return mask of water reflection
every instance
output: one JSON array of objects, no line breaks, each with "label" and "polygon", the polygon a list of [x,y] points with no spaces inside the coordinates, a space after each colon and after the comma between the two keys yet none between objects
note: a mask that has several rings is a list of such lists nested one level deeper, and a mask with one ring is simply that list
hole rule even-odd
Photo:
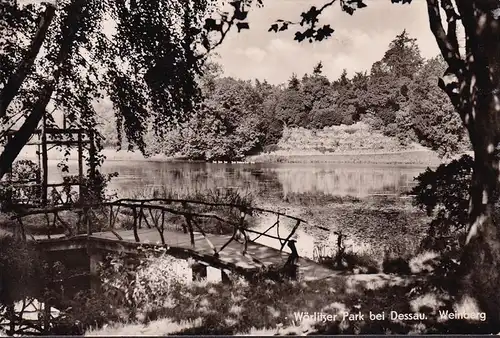
[{"label": "water reflection", "polygon": [[[182,193],[212,190],[220,188],[237,188],[241,191],[255,193],[262,197],[269,195],[276,195],[285,196],[290,193],[318,193],[330,195],[363,197],[380,194],[400,194],[408,190],[413,184],[413,178],[423,171],[423,167],[396,166],[384,165],[336,164],[225,164],[182,162],[166,163],[159,162],[107,161],[103,168],[105,173],[118,172],[119,176],[113,179],[109,187],[120,195],[134,195],[138,193],[150,193],[155,187],[169,191]],[[52,162],[50,171],[51,175],[50,181],[56,181],[60,180],[61,173],[56,166],[57,162]],[[76,173],[75,165],[70,165],[70,173]]]}]

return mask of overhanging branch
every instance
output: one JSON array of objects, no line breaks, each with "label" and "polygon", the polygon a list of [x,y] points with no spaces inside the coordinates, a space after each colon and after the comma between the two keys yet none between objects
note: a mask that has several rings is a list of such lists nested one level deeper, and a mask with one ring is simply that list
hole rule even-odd
[{"label": "overhanging branch", "polygon": [[450,43],[460,58],[459,47],[456,30],[457,28],[457,22],[460,18],[458,14],[456,13],[451,0],[441,0],[441,6],[445,12],[447,20],[448,25],[447,34],[447,38]]},{"label": "overhanging branch", "polygon": [[0,91],[0,117],[3,117],[7,115],[7,109],[11,102],[17,95],[23,83],[30,72],[43,44],[46,38],[49,27],[54,17],[56,9],[54,5],[46,3],[46,8],[40,17],[38,29],[35,34],[29,48],[26,52],[14,73],[10,75],[10,76],[2,91]]},{"label": "overhanging branch", "polygon": [[[450,42],[450,38],[444,29],[442,24],[439,6],[439,0],[427,0],[429,20],[431,30],[435,37],[437,43],[442,55],[449,66],[455,69],[462,68],[458,65],[462,64],[458,48],[458,43]],[[454,36],[456,41],[456,18],[448,22],[454,22],[455,28]],[[443,6],[451,1],[448,0],[443,0]],[[448,13],[451,14],[451,13],[448,8]],[[452,30],[447,33],[452,33],[453,29]],[[451,34],[451,38],[453,38],[453,34]]]}]

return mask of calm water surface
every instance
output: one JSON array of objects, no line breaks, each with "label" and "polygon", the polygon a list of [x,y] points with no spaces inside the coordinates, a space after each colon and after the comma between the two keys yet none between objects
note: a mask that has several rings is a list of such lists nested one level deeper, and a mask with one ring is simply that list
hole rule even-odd
[{"label": "calm water surface", "polygon": [[265,199],[266,194],[277,194],[285,196],[290,193],[305,193],[363,197],[380,194],[401,194],[414,185],[413,178],[425,169],[421,167],[397,166],[383,165],[335,164],[226,164],[179,162],[138,162],[110,161],[105,164],[103,171],[108,173],[116,171],[120,175],[113,179],[110,188],[114,190],[120,195],[148,191],[158,188],[174,192],[199,191],[213,190],[220,188],[237,188],[242,191],[256,193]]},{"label": "calm water surface", "polygon": [[[303,193],[327,195],[364,197],[383,194],[398,195],[407,191],[414,185],[413,178],[423,171],[426,167],[406,166],[319,163],[311,164],[227,164],[179,162],[107,161],[102,169],[104,173],[118,172],[119,176],[111,180],[110,189],[120,197],[133,196],[151,197],[154,189],[183,193],[212,190],[223,188],[236,188],[244,193],[251,193],[264,200],[269,196],[286,196],[291,193]],[[316,239],[311,234],[298,230],[297,248],[301,256],[312,257]],[[51,162],[50,181],[57,182],[61,180],[61,172],[56,168],[57,162]],[[262,237],[261,243],[273,247],[279,247],[279,242]],[[74,174],[77,170],[77,162],[70,163],[70,172]],[[257,230],[265,230],[270,225],[265,222]],[[332,233],[325,241],[335,243]]]}]

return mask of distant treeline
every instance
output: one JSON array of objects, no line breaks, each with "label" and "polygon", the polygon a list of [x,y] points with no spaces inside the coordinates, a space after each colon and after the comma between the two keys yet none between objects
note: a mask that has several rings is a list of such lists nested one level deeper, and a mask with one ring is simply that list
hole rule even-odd
[{"label": "distant treeline", "polygon": [[[438,86],[438,79],[445,72],[446,66],[440,57],[424,60],[415,41],[404,31],[391,42],[383,58],[372,65],[370,72],[358,72],[349,78],[345,69],[338,79],[332,81],[323,75],[321,61],[310,73],[300,78],[293,74],[288,83],[276,86],[259,80],[247,81],[221,76],[217,65],[213,65],[202,80],[201,85],[205,100],[198,113],[186,122],[179,124],[160,139],[152,135],[149,144],[151,153],[178,154],[192,159],[215,160],[237,160],[249,155],[275,148],[283,133],[284,127],[303,127],[309,129],[321,129],[328,126],[347,125],[362,121],[374,130],[396,139],[403,145],[417,142],[444,155],[465,150],[469,145],[458,114],[454,110],[447,96]],[[116,138],[110,134],[113,128],[102,129],[110,141]]]}]

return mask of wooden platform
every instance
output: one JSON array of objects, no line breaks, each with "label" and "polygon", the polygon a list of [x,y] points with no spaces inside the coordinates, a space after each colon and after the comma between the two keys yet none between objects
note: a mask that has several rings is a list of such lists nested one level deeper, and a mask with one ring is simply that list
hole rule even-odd
[{"label": "wooden platform", "polygon": [[[201,234],[195,232],[195,246],[191,246],[189,234],[173,231],[165,231],[164,236],[166,244],[172,252],[184,252],[197,260],[206,261],[209,265],[219,268],[226,268],[231,270],[251,272],[257,270],[263,266],[273,265],[283,266],[288,259],[289,254],[267,246],[256,243],[248,243],[247,254],[243,255],[244,244],[233,240],[216,258],[212,248]],[[88,237],[84,235],[68,238],[54,237],[50,239],[36,235],[35,239],[48,250],[60,250],[76,248],[88,241],[102,249],[116,252],[125,247],[136,247],[142,244],[161,245],[160,235],[156,229],[138,229],[140,243],[135,242],[133,230],[120,230],[116,231],[123,240],[119,240],[112,232],[101,232],[95,233]],[[309,259],[300,258],[298,262],[300,275],[302,279],[307,281],[328,278],[339,274],[339,272],[327,268]],[[219,235],[207,234],[208,238],[218,251],[231,237],[227,235]]]}]

